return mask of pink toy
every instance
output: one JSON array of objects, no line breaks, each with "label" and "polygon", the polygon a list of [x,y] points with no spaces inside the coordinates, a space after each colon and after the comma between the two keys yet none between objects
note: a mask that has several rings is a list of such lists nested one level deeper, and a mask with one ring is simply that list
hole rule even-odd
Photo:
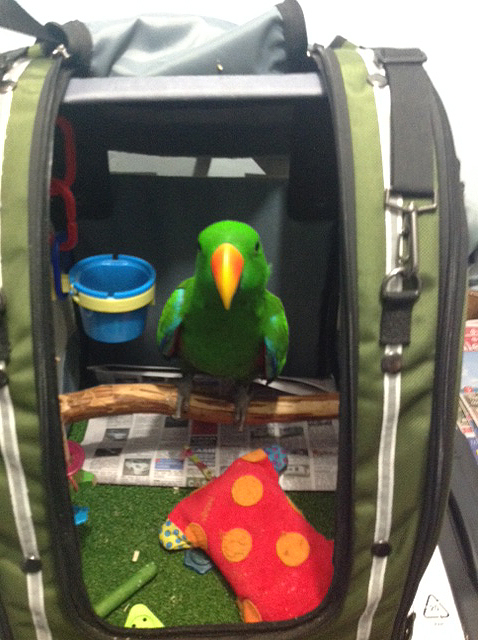
[{"label": "pink toy", "polygon": [[78,486],[73,476],[81,469],[85,459],[85,454],[83,449],[81,445],[74,441],[68,440],[68,450],[67,471],[67,475],[69,480],[76,491],[78,491]]}]

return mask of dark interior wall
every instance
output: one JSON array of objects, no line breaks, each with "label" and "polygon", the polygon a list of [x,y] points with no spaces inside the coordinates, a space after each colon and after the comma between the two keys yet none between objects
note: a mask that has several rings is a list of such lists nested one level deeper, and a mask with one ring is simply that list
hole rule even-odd
[{"label": "dark interior wall", "polygon": [[290,327],[290,348],[286,374],[316,376],[319,369],[318,363],[323,292],[333,245],[334,223],[329,220],[297,221],[286,214],[286,184],[282,181],[265,179],[171,178],[131,175],[114,175],[111,182],[114,199],[113,213],[109,218],[81,220],[79,226],[79,245],[74,257],[78,259],[101,253],[122,253],[139,256],[152,264],[157,272],[156,305],[149,310],[147,328],[143,336],[132,342],[119,345],[93,344],[89,355],[94,363],[164,364],[155,347],[155,332],[160,312],[168,296],[181,280],[193,274],[197,235],[208,224],[221,219],[238,219],[252,225],[260,234],[268,261],[273,266],[268,288],[283,300]]},{"label": "dark interior wall", "polygon": [[[81,346],[86,364],[128,364],[157,365],[166,364],[157,351],[155,337],[159,315],[166,299],[181,280],[193,274],[197,233],[209,224],[226,217],[250,223],[260,233],[272,272],[268,288],[283,300],[290,326],[290,349],[284,374],[298,376],[321,376],[330,374],[333,368],[338,297],[337,186],[334,143],[327,101],[317,99],[298,102],[263,102],[201,105],[183,104],[163,106],[156,104],[65,105],[61,112],[73,123],[77,158],[77,178],[73,188],[77,203],[79,242],[73,253],[73,260],[102,253],[122,253],[138,256],[150,262],[157,271],[156,304],[149,309],[146,330],[140,338],[129,343],[109,345],[82,338]],[[289,179],[257,176],[238,178],[164,177],[137,173],[109,174],[107,155],[109,150],[164,156],[256,157],[279,154],[288,157]],[[56,147],[54,162],[61,174],[61,144]],[[55,227],[62,227],[61,213],[53,211]]]}]

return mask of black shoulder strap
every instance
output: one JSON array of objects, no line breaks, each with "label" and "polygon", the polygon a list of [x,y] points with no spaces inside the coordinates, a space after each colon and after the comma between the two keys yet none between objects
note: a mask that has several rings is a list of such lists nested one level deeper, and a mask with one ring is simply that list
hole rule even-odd
[{"label": "black shoulder strap", "polygon": [[431,101],[431,83],[423,67],[426,57],[420,49],[403,49],[381,48],[375,50],[376,60],[385,67],[391,94],[391,142],[392,146],[391,169],[391,191],[406,197],[421,198],[433,198],[433,140],[430,105]]},{"label": "black shoulder strap", "polygon": [[0,27],[35,37],[37,41],[45,43],[53,48],[61,44],[64,45],[70,55],[74,65],[85,69],[89,68],[92,49],[92,38],[86,26],[77,20],[61,25],[52,22],[42,25],[29,14],[14,0],[0,0]]},{"label": "black shoulder strap", "polygon": [[[391,97],[390,125],[391,143],[391,172],[390,189],[386,197],[386,205],[403,215],[408,245],[407,263],[397,266],[384,280],[382,288],[382,312],[380,334],[380,344],[385,345],[408,345],[410,340],[412,309],[421,292],[421,280],[418,272],[417,239],[417,222],[419,214],[435,212],[436,208],[434,192],[434,140],[432,124],[432,85],[423,65],[426,60],[425,54],[420,49],[402,49],[383,48],[375,50],[375,60],[385,68]],[[395,278],[400,278],[402,285],[399,290],[390,290],[388,286]],[[417,203],[422,199],[432,200],[430,204]],[[385,365],[390,367],[390,360],[386,360]]]},{"label": "black shoulder strap", "polygon": [[6,29],[14,31],[35,37],[39,40],[49,42],[56,43],[54,37],[48,33],[47,29],[26,12],[15,0],[0,0],[0,26]]}]

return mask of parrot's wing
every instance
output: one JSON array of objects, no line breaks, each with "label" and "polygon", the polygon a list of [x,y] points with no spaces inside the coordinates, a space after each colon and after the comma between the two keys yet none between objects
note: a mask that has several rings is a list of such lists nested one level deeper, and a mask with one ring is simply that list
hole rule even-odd
[{"label": "parrot's wing", "polygon": [[269,381],[273,380],[279,375],[283,368],[286,360],[289,339],[287,318],[281,300],[266,290],[266,316],[264,324],[264,377]]},{"label": "parrot's wing", "polygon": [[192,278],[182,282],[173,292],[168,299],[164,307],[159,320],[156,337],[158,347],[162,354],[167,357],[171,357],[177,354],[177,348],[179,333],[183,319],[184,303],[187,289],[189,288]]}]

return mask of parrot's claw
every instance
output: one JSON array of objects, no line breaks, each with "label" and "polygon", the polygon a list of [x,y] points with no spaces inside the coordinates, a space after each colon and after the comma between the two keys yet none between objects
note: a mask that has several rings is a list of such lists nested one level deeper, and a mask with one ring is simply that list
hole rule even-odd
[{"label": "parrot's claw", "polygon": [[174,411],[173,418],[180,420],[183,414],[183,398],[178,395],[178,400],[175,412]]},{"label": "parrot's claw", "polygon": [[183,415],[188,413],[189,409],[190,399],[192,391],[193,376],[189,374],[185,374],[178,382],[177,387],[177,400],[176,409],[173,418],[179,419],[183,417]]},{"label": "parrot's claw", "polygon": [[251,398],[250,386],[239,385],[237,392],[235,400],[235,404],[234,425],[238,427],[239,431],[243,431],[244,426],[246,421],[247,413]]}]

